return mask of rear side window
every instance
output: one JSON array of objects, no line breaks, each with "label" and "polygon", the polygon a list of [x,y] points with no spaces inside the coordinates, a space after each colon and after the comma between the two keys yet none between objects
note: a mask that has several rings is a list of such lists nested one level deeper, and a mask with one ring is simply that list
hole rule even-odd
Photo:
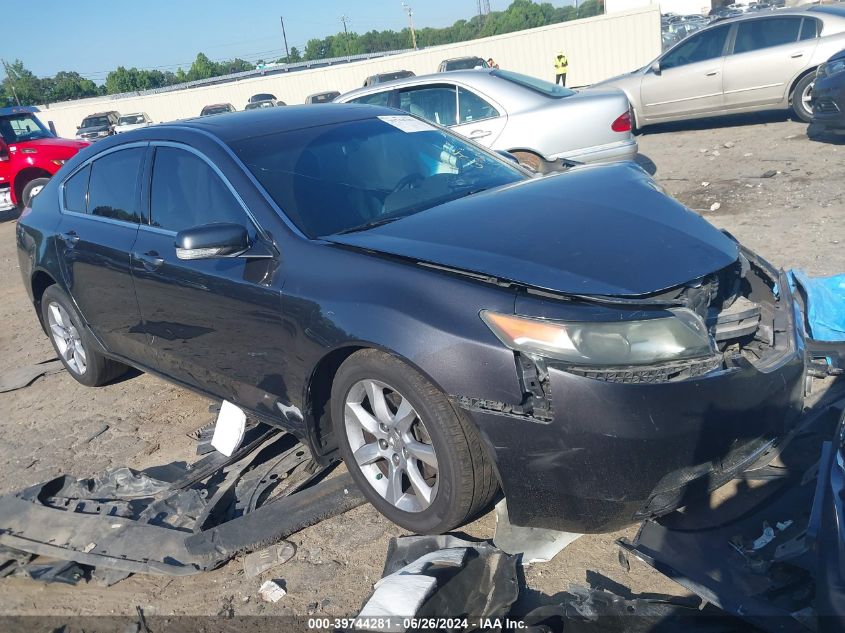
[{"label": "rear side window", "polygon": [[249,227],[248,219],[239,203],[214,170],[202,159],[187,151],[171,147],[157,147],[153,171],[151,197],[151,224],[156,227],[176,232],[192,227],[214,223],[235,223]]},{"label": "rear side window", "polygon": [[116,151],[94,161],[91,166],[88,207],[90,214],[126,222],[139,223],[141,219],[138,210],[137,196],[140,170],[146,149],[141,147]]},{"label": "rear side window", "polygon": [[800,39],[801,40],[815,39],[818,35],[818,21],[814,18],[804,18],[802,24]]},{"label": "rear side window", "polygon": [[798,41],[802,21],[800,17],[781,17],[779,18],[770,18],[740,22],[737,27],[736,42],[734,48],[735,54],[792,43]]},{"label": "rear side window", "polygon": [[462,124],[500,116],[500,114],[494,107],[485,100],[476,94],[461,87],[458,90],[459,112],[459,123]]},{"label": "rear side window", "polygon": [[399,107],[403,110],[437,124],[445,126],[450,126],[456,124],[456,111],[457,107],[456,94],[456,87],[452,85],[437,85],[433,86],[420,86],[399,92]]},{"label": "rear side window", "polygon": [[351,100],[348,102],[354,103],[383,106],[387,106],[389,98],[390,90],[366,95]]},{"label": "rear side window", "polygon": [[66,181],[64,185],[64,207],[69,211],[80,213],[87,213],[88,191],[89,176],[91,169],[90,165],[87,165]]}]

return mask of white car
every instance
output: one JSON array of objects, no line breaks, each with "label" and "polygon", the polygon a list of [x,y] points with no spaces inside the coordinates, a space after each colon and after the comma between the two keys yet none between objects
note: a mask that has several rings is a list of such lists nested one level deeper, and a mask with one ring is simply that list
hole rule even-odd
[{"label": "white car", "polygon": [[144,112],[139,112],[120,116],[117,126],[115,128],[115,133],[120,133],[150,126],[152,122],[149,116]]}]

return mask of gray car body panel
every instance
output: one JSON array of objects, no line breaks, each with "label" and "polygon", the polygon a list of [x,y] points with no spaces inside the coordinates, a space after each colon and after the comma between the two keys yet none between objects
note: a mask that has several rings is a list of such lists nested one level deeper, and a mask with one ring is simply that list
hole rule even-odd
[{"label": "gray car body panel", "polygon": [[630,108],[625,94],[613,89],[601,92],[579,92],[569,97],[552,98],[494,75],[491,70],[452,71],[398,80],[349,92],[338,97],[335,102],[348,103],[360,98],[378,93],[424,86],[445,85],[463,88],[474,93],[496,108],[502,115],[449,127],[451,129],[493,150],[516,151],[531,151],[550,161],[562,158],[583,162],[633,159],[638,152],[637,142],[631,133],[614,132],[611,128],[612,123]]},{"label": "gray car body panel", "polygon": [[[637,126],[728,114],[785,108],[790,106],[792,88],[801,77],[814,70],[832,55],[845,47],[845,15],[806,9],[787,9],[770,12],[753,13],[718,22],[689,36],[662,54],[651,63],[630,73],[612,78],[591,86],[586,92],[615,88],[624,91],[634,108]],[[775,19],[787,16],[814,18],[820,22],[819,37],[733,55],[737,26],[743,22]],[[691,39],[726,26],[729,30],[723,57],[674,67],[656,74],[651,67]]]}]

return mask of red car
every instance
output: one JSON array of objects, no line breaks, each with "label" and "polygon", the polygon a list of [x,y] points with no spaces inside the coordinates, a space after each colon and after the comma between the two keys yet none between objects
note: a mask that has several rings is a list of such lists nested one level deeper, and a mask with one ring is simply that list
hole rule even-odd
[{"label": "red car", "polygon": [[28,206],[33,195],[37,194],[52,175],[57,172],[64,163],[81,149],[88,146],[89,142],[57,138],[37,117],[38,108],[27,106],[0,108],[0,211],[12,209],[19,205]]}]

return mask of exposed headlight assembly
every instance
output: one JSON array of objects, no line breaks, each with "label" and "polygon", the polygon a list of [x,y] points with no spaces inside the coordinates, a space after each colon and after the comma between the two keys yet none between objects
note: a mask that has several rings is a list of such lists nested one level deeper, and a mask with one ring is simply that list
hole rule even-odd
[{"label": "exposed headlight assembly", "polygon": [[845,58],[833,61],[822,64],[818,69],[817,72],[817,77],[830,77],[845,71]]},{"label": "exposed headlight assembly", "polygon": [[594,367],[644,365],[710,356],[716,353],[715,344],[701,318],[690,310],[682,308],[671,310],[672,316],[645,320],[600,322],[562,322],[482,311],[481,317],[499,339],[512,350],[558,360],[573,364]]}]

